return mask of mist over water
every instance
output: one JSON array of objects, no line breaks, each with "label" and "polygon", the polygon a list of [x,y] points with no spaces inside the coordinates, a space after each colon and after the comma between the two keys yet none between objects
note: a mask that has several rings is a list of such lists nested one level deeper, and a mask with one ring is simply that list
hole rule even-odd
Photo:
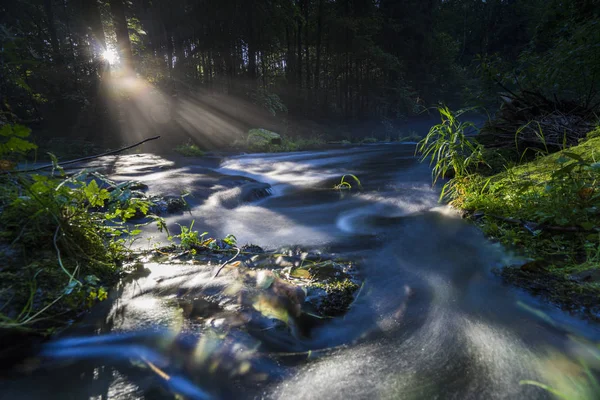
[{"label": "mist over water", "polygon": [[[568,377],[582,373],[565,355],[586,355],[587,347],[569,338],[572,333],[594,340],[600,339],[599,327],[572,317],[512,287],[504,285],[491,271],[518,259],[484,238],[481,232],[438,203],[439,192],[431,186],[430,169],[414,158],[414,144],[387,144],[311,152],[243,155],[226,159],[217,166],[172,163],[152,155],[117,157],[112,178],[141,180],[157,193],[189,192],[190,212],[166,218],[176,233],[176,224],[188,225],[194,219],[196,228],[218,238],[234,232],[240,244],[251,243],[270,249],[293,245],[318,250],[358,261],[364,284],[348,313],[315,327],[309,336],[295,341],[280,339],[267,345],[281,353],[301,353],[296,357],[273,357],[268,351],[251,355],[269,336],[269,326],[234,330],[224,341],[182,317],[174,300],[181,290],[219,297],[230,282],[226,276],[211,280],[213,268],[205,266],[148,264],[146,274],[122,283],[113,294],[113,302],[101,306],[68,333],[69,338],[52,343],[44,349],[46,367],[41,371],[3,383],[3,394],[33,399],[42,392],[45,398],[100,398],[166,398],[174,391],[190,398],[394,398],[548,398],[547,392],[533,386],[519,385],[519,380],[539,380],[568,390]],[[224,178],[244,177],[270,184],[272,195],[259,201],[242,202],[244,187],[231,187]],[[364,190],[340,191],[330,190],[344,174],[355,174],[361,181]],[[256,379],[228,379],[228,372],[248,369]],[[157,385],[156,376],[161,365],[169,365],[169,379]],[[204,354],[220,354],[221,364],[207,367]],[[529,311],[533,308],[552,318],[553,324]],[[52,383],[61,378],[66,387],[58,388]]]}]

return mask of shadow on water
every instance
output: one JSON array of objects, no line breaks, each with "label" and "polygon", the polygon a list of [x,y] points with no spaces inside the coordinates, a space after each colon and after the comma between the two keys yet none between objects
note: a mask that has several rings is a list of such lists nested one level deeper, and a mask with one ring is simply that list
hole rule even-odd
[{"label": "shadow on water", "polygon": [[[191,191],[191,212],[166,218],[169,224],[188,224],[192,220],[216,237],[235,232],[239,243],[251,242],[267,248],[298,245],[358,261],[364,284],[346,316],[316,322],[308,335],[277,327],[264,318],[234,310],[233,303],[224,302],[234,284],[229,275],[213,279],[214,265],[151,264],[110,293],[112,301],[104,303],[59,339],[43,348],[41,365],[2,383],[1,398],[172,398],[175,392],[187,398],[547,398],[547,392],[535,387],[519,385],[519,380],[528,379],[564,384],[565,378],[583,373],[564,356],[588,354],[586,346],[568,339],[573,332],[593,340],[600,338],[598,327],[578,320],[501,283],[490,270],[511,262],[512,257],[498,246],[487,242],[480,232],[437,204],[437,192],[430,187],[430,171],[413,157],[414,145],[376,145],[348,149],[273,155],[249,155],[225,159],[218,168],[171,165],[163,159],[139,157],[137,166],[126,159],[115,165],[114,178],[142,180],[158,193],[171,195],[174,189]],[[270,184],[274,196],[250,203],[239,201],[240,191],[232,190],[231,179],[252,179]],[[365,190],[341,192],[328,189],[345,173],[359,175]],[[535,307],[557,323],[553,325],[528,311]],[[195,304],[192,314],[181,299],[185,297]],[[211,315],[211,324],[198,324],[207,315]],[[169,166],[159,170],[152,164]]]}]

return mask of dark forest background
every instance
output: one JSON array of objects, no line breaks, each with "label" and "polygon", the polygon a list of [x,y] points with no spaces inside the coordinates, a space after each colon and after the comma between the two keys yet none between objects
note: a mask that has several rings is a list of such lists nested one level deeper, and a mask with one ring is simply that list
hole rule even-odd
[{"label": "dark forest background", "polygon": [[[355,135],[380,135],[394,131],[402,122],[421,115],[426,107],[444,102],[452,107],[477,106],[495,107],[498,92],[536,90],[547,96],[573,99],[593,108],[600,79],[600,1],[592,0],[222,0],[12,0],[0,5],[0,122],[30,125],[38,138],[63,137],[109,143],[165,132],[219,144],[252,127],[268,127],[293,135],[327,134],[342,136],[353,130]],[[111,65],[104,56],[107,49],[118,52],[120,63]]]}]

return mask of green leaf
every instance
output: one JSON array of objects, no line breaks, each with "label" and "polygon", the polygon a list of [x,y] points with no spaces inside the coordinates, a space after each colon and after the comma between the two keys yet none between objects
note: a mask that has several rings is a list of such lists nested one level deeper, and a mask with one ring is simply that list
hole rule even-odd
[{"label": "green leaf", "polygon": [[309,279],[311,278],[311,274],[310,273],[307,269],[303,268],[297,268],[292,271],[290,275],[293,277],[298,278],[305,279]]},{"label": "green leaf", "polygon": [[84,189],[84,193],[88,201],[92,207],[96,207],[103,206],[105,201],[110,198],[109,192],[105,189],[100,189],[96,181],[92,180]]},{"label": "green leaf", "polygon": [[591,222],[582,222],[584,223],[580,223],[580,225],[583,229],[588,230],[592,230],[595,226],[595,224]]}]

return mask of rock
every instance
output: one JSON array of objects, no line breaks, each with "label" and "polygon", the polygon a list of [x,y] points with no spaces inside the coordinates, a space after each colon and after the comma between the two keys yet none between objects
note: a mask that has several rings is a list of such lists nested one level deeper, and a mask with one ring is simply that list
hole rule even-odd
[{"label": "rock", "polygon": [[264,253],[264,249],[263,249],[259,246],[251,244],[246,244],[240,249],[244,252],[253,253]]},{"label": "rock", "polygon": [[317,309],[318,313],[324,316],[333,317],[345,314],[348,309],[355,299],[355,294],[359,288],[357,284],[348,279],[332,283],[314,285],[309,288],[309,301]]},{"label": "rock", "polygon": [[128,186],[129,190],[136,191],[143,191],[148,189],[148,185],[138,181],[134,181]]},{"label": "rock", "polygon": [[258,182],[248,182],[241,186],[215,193],[210,197],[210,201],[220,205],[225,208],[230,209],[237,207],[241,204],[258,200],[268,196],[271,194],[271,187],[269,184]]},{"label": "rock", "polygon": [[248,132],[247,141],[248,145],[253,146],[263,146],[271,144],[278,145],[282,144],[282,139],[280,135],[274,132],[264,129],[252,129]]},{"label": "rock", "polygon": [[182,197],[165,197],[166,205],[166,211],[169,213],[176,213],[185,211],[188,207],[187,203],[185,201]]}]

